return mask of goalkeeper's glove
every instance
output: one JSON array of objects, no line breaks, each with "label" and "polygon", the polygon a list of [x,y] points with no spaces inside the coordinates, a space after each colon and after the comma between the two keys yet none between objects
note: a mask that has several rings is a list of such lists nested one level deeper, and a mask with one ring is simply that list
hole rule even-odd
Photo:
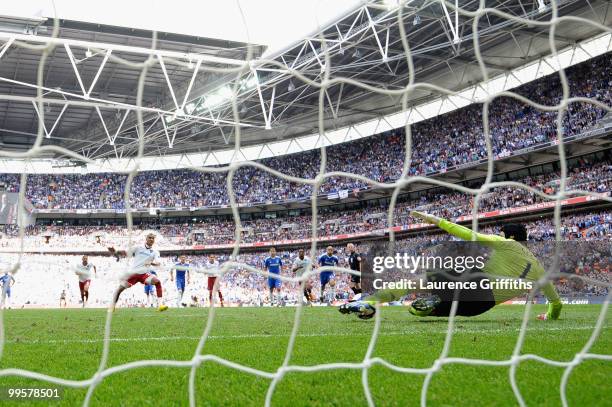
[{"label": "goalkeeper's glove", "polygon": [[369,303],[364,301],[352,301],[354,302],[345,303],[339,307],[339,312],[344,313],[342,314],[356,313],[360,319],[371,319],[375,315],[376,311],[375,307]]},{"label": "goalkeeper's glove", "polygon": [[442,220],[440,217],[433,215],[418,211],[411,211],[410,214],[413,217],[421,220],[427,223],[438,226],[441,220]]}]

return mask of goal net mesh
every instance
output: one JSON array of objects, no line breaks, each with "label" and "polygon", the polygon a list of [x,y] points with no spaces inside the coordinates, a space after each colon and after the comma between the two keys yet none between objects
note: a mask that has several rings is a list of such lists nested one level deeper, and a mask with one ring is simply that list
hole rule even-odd
[{"label": "goal net mesh", "polygon": [[[312,224],[310,256],[316,258],[319,229],[317,223],[317,192],[325,181],[332,177],[360,180],[372,186],[393,191],[386,225],[394,225],[394,208],[401,190],[416,180],[473,195],[472,230],[478,231],[478,213],[481,197],[495,187],[517,187],[556,203],[554,210],[554,224],[557,240],[561,241],[561,201],[568,197],[595,193],[566,189],[567,169],[562,121],[570,103],[591,103],[609,112],[611,108],[596,100],[583,97],[570,97],[568,81],[562,68],[558,72],[563,96],[558,105],[544,106],[511,91],[492,91],[482,100],[471,100],[482,105],[483,138],[486,145],[488,169],[483,187],[474,189],[421,177],[409,176],[412,152],[411,127],[407,117],[405,122],[406,146],[403,170],[398,180],[390,183],[381,183],[358,174],[326,171],[326,148],[323,142],[319,143],[320,165],[317,176],[307,179],[287,175],[254,161],[236,161],[224,166],[189,168],[194,171],[225,174],[229,199],[235,223],[235,239],[230,260],[221,266],[220,275],[238,267],[267,276],[267,271],[235,261],[241,249],[241,219],[232,180],[237,170],[244,166],[252,166],[292,183],[312,186]],[[424,376],[420,399],[422,405],[427,405],[431,380],[444,366],[452,364],[507,367],[510,383],[518,405],[527,405],[518,386],[516,372],[520,363],[530,360],[564,368],[559,391],[563,405],[567,405],[567,383],[572,372],[583,360],[594,359],[612,361],[612,355],[590,353],[591,348],[604,327],[610,298],[608,294],[589,339],[571,361],[564,362],[522,352],[533,303],[527,300],[512,356],[506,360],[493,360],[449,357],[455,331],[456,301],[451,309],[442,350],[430,367],[422,368],[397,365],[374,355],[381,326],[381,312],[376,313],[371,337],[363,360],[358,363],[334,363],[315,365],[296,365],[291,362],[303,312],[301,301],[296,309],[292,327],[282,364],[274,371],[262,371],[207,352],[207,340],[215,322],[215,307],[210,307],[204,330],[190,360],[142,360],[121,365],[108,366],[113,312],[107,312],[104,333],[103,350],[96,373],[86,380],[72,380],[27,370],[8,368],[0,370],[0,376],[20,376],[62,386],[88,389],[83,405],[89,405],[96,387],[108,376],[132,369],[147,367],[165,367],[190,368],[188,387],[190,406],[196,406],[196,371],[205,362],[211,362],[270,380],[265,400],[266,406],[271,404],[278,384],[290,373],[349,369],[361,371],[362,391],[369,406],[377,404],[370,389],[369,372],[372,367],[378,365],[399,373]],[[548,194],[524,184],[515,182],[493,182],[494,158],[490,133],[488,111],[494,100],[502,96],[515,99],[536,109],[557,113],[557,140],[561,174],[558,192]],[[313,80],[272,60],[246,60],[243,66],[235,68],[222,68],[200,65],[200,72],[212,71],[242,75],[254,64],[265,62],[286,71],[297,81],[303,81],[319,90],[319,135],[325,135],[324,117],[325,91],[330,86],[344,82],[364,87],[377,94],[402,97],[402,108],[406,111],[411,93],[418,89],[425,89],[440,95],[456,95],[454,91],[428,83],[418,83],[415,79],[411,50],[404,31],[404,25],[400,23],[399,27],[409,68],[408,85],[400,91],[377,88],[346,78],[329,76],[331,62],[326,52],[322,65],[324,72],[320,80]],[[444,2],[444,6],[452,12],[458,10],[460,17],[473,20],[472,40],[484,83],[489,78],[485,60],[480,52],[479,20],[493,14],[514,23],[547,28],[550,34],[550,52],[553,62],[558,54],[557,43],[554,39],[555,29],[561,23],[569,21],[595,26],[603,32],[611,32],[610,28],[582,18],[558,16],[556,1],[540,5],[551,12],[551,19],[542,21],[507,14],[494,8],[487,8],[482,0],[477,10],[456,9],[456,3]],[[36,51],[40,54],[36,103],[40,116],[36,142],[26,153],[0,152],[2,156],[27,160],[42,157],[50,150],[86,162],[91,161],[77,152],[58,147],[42,146],[46,131],[44,127],[43,74],[48,57],[56,45],[50,39],[47,44],[35,45],[26,41],[15,41],[12,46]],[[145,134],[143,119],[143,92],[148,70],[157,63],[154,36],[149,57],[142,62],[129,61],[113,55],[108,56],[111,61],[140,69],[137,91],[137,114],[139,135]],[[128,175],[124,196],[130,244],[134,241],[130,190],[144,154],[145,138],[140,136],[138,154]],[[298,277],[280,276],[281,281],[302,284],[315,272],[310,269]],[[19,210],[23,211],[28,176],[24,174],[20,177]],[[240,156],[241,128],[236,124],[234,143],[236,156]],[[0,357],[5,345],[4,320],[0,313]],[[232,98],[234,119],[238,124],[240,116],[236,98]],[[551,269],[541,284],[562,274]],[[23,245],[25,225],[19,224],[19,237]],[[345,268],[330,268],[339,273],[353,273]],[[16,274],[20,267],[19,261],[12,266],[11,273]],[[387,233],[391,242],[396,238],[390,226]],[[404,11],[396,4],[398,20]],[[609,283],[589,281],[609,287]],[[183,61],[172,61],[176,64],[188,64]],[[610,202],[611,198],[597,196]]]}]

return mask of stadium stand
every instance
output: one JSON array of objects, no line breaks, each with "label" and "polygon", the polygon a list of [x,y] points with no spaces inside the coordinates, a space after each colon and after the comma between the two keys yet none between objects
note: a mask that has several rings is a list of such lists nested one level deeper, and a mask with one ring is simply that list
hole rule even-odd
[{"label": "stadium stand", "polygon": [[[235,226],[232,217],[208,216],[182,223],[172,218],[165,219],[166,223],[145,220],[135,226],[140,230],[156,230],[163,238],[160,243],[165,248],[181,248],[205,245],[228,245],[233,243]],[[382,233],[387,226],[387,204],[363,202],[362,208],[349,210],[343,207],[324,207],[318,217],[319,224],[318,233],[324,239],[347,234],[376,235]],[[394,213],[394,227],[408,229],[418,222],[409,215],[410,210],[418,209],[449,219],[470,219],[474,199],[465,194],[438,188],[424,191],[414,199],[410,194],[400,197]],[[89,237],[86,244],[89,249],[100,249],[96,236],[112,239],[126,239],[127,229],[122,225],[100,227],[95,225],[71,226],[63,222],[52,224],[39,224],[27,228],[25,246],[38,247],[44,239],[44,247],[71,250],[76,247],[82,247],[82,237]],[[311,232],[311,216],[307,210],[301,216],[289,216],[288,212],[280,212],[276,218],[263,218],[243,221],[242,241],[246,243],[294,241],[298,239],[309,239]],[[551,203],[523,189],[504,187],[495,189],[483,196],[479,204],[479,212],[485,217],[500,216],[499,210],[512,209],[516,214],[553,207]],[[571,169],[566,185],[567,189],[609,194],[612,186],[612,167],[608,150],[604,156],[609,158],[596,160],[592,157],[581,157]],[[559,180],[559,171],[518,178],[520,182],[549,194],[556,192]],[[17,227],[8,225],[1,227],[5,236],[0,248],[17,247]],[[582,197],[576,202],[588,202],[588,198]]]},{"label": "stadium stand", "polygon": [[[474,105],[413,125],[413,154],[410,175],[425,175],[453,169],[486,158],[486,154],[481,118],[481,105]],[[133,208],[214,207],[228,204],[225,174],[207,174],[184,170],[152,171],[140,173],[133,183],[130,197]],[[27,197],[38,209],[124,209],[123,196],[126,176],[118,174],[59,175],[37,174],[28,177]],[[501,97],[495,100],[490,109],[490,130],[493,142],[493,151],[496,158],[505,157],[523,149],[556,140],[556,113],[538,111],[513,99]],[[342,171],[356,173],[380,182],[395,181],[401,173],[405,148],[403,129],[397,129],[374,137],[333,146],[328,149],[327,171]],[[312,192],[310,185],[291,183],[251,167],[241,167],[236,173],[233,186],[240,203],[249,204],[284,201],[309,198]],[[612,103],[610,80],[612,76],[612,55],[608,53],[568,69],[571,96],[582,96],[592,98],[608,104]],[[285,174],[307,178],[315,177],[319,164],[318,150],[266,159],[262,163]],[[562,121],[565,137],[579,134],[593,127],[606,114],[603,109],[587,103],[573,103]],[[547,105],[557,104],[561,96],[558,75],[551,75],[520,87],[516,91],[536,102]],[[341,179],[331,177],[321,186],[320,195],[345,190],[363,189],[368,186],[360,181]],[[12,192],[18,191],[18,175],[2,174],[0,180]]]}]

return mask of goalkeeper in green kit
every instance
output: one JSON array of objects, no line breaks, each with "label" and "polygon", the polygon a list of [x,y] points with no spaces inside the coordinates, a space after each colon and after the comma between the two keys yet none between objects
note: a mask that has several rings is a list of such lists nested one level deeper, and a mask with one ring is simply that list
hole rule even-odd
[{"label": "goalkeeper in green kit", "polygon": [[[525,226],[518,224],[504,224],[500,235],[488,235],[474,232],[470,229],[438,217],[413,210],[410,215],[427,223],[435,225],[452,235],[465,241],[472,241],[492,250],[479,274],[481,280],[488,277],[536,282],[546,273],[538,260],[522,242],[527,241],[527,232]],[[409,312],[417,316],[449,316],[453,299],[458,300],[456,316],[473,316],[481,314],[510,299],[523,294],[528,290],[513,290],[483,289],[464,290],[457,296],[454,290],[427,290],[427,295],[417,299],[410,305]],[[355,313],[362,319],[372,318],[376,311],[374,305],[376,303],[397,301],[408,293],[405,289],[385,289],[358,301],[346,303],[339,307],[339,311],[344,314]],[[555,320],[559,318],[562,306],[559,296],[550,280],[540,288],[549,302],[547,313],[537,316],[541,320]]]}]

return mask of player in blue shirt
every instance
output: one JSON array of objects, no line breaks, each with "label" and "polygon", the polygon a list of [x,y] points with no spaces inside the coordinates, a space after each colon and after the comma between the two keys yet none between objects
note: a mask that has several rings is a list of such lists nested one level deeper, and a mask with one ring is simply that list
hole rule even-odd
[{"label": "player in blue shirt", "polygon": [[[282,259],[276,255],[276,250],[274,247],[270,249],[270,255],[264,259],[264,265],[270,274],[280,275],[282,267]],[[280,297],[281,280],[273,276],[269,276],[267,281],[270,295],[270,303],[272,307],[275,303],[274,296],[274,292],[276,291]]]},{"label": "player in blue shirt", "polygon": [[[144,289],[147,299],[147,305],[153,308],[154,304],[154,303],[150,296],[155,295],[155,286],[150,284],[145,284]],[[151,270],[150,269],[149,274],[157,275],[156,271]]]},{"label": "player in blue shirt", "polygon": [[14,284],[15,280],[13,276],[8,273],[8,271],[5,271],[5,274],[0,277],[0,282],[2,285],[2,292],[3,294],[5,307],[10,309],[11,286]]},{"label": "player in blue shirt", "polygon": [[[324,295],[325,287],[329,284],[332,289],[332,295],[333,293],[333,287],[335,286],[334,273],[333,271],[324,271],[320,273],[320,281],[321,285],[320,296],[320,302],[323,303],[324,301]],[[320,266],[338,266],[339,262],[338,256],[334,255],[334,251],[332,246],[328,246],[325,253],[319,257],[318,261]]]},{"label": "player in blue shirt", "polygon": [[185,291],[186,282],[189,283],[190,277],[189,269],[190,265],[187,263],[185,254],[179,257],[179,262],[175,263],[171,271],[171,281],[174,281],[174,273],[176,273],[176,285],[178,293],[177,300],[177,307],[181,306],[185,307],[188,305],[182,301],[183,295]]}]

